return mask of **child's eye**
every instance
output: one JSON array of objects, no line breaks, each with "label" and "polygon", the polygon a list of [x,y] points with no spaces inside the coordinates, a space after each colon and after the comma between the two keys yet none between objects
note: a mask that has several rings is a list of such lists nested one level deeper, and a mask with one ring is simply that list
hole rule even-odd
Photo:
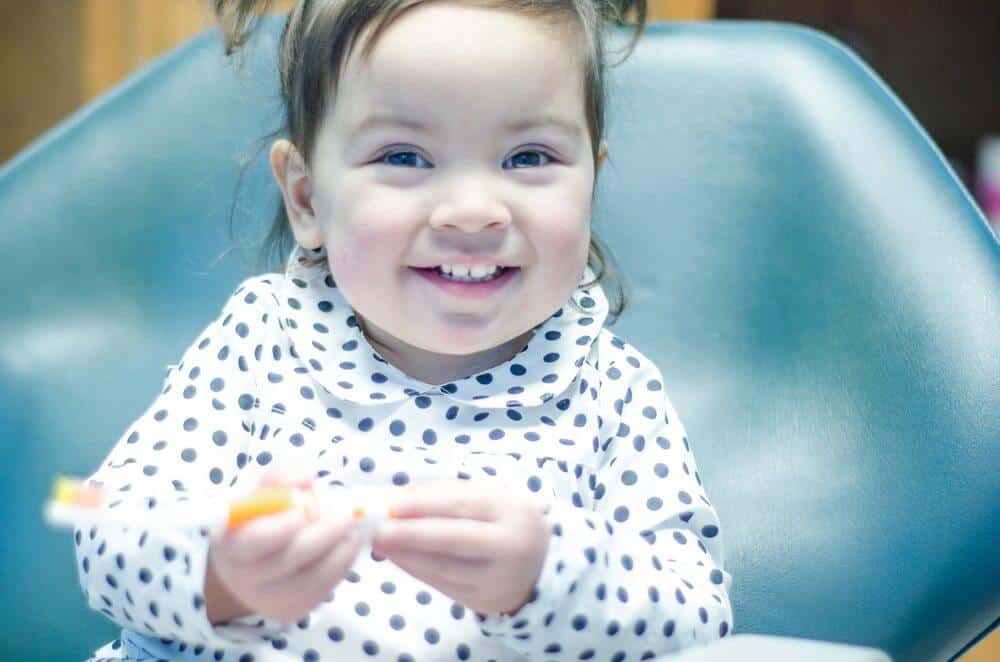
[{"label": "child's eye", "polygon": [[[411,166],[415,164],[413,157],[427,163],[426,159],[415,152],[411,151],[406,151],[399,150],[395,151],[389,151],[381,155],[375,162],[387,165],[400,165]],[[519,160],[519,163],[526,164],[525,167],[530,167],[534,165],[546,165],[553,160],[553,157],[544,151],[536,150],[525,150],[508,159],[504,163],[511,162],[523,155],[537,155],[540,159]],[[406,157],[405,159],[394,161],[387,160],[395,157]],[[515,169],[523,169],[523,167],[514,166]]]},{"label": "child's eye", "polygon": [[412,160],[408,158],[403,162],[395,161],[397,162],[388,162],[387,159],[398,156],[412,156],[422,160],[426,163],[426,160],[417,153],[410,151],[389,151],[379,157],[376,162],[379,163],[383,163],[387,165],[412,165]]},{"label": "child's eye", "polygon": [[[538,155],[544,159],[549,159],[544,163],[537,163],[537,165],[545,165],[553,159],[548,153],[538,150],[525,150],[513,156],[507,161],[512,161],[522,155]],[[533,159],[530,164],[535,164]],[[521,163],[526,163],[522,159]]]}]

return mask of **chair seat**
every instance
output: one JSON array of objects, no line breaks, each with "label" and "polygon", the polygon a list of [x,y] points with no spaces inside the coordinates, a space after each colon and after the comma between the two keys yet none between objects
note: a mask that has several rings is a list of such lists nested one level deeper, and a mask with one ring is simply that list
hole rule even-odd
[{"label": "chair seat", "polygon": [[704,647],[687,649],[679,654],[663,657],[664,662],[757,662],[890,662],[890,657],[878,649],[797,638],[746,634],[736,634]]}]

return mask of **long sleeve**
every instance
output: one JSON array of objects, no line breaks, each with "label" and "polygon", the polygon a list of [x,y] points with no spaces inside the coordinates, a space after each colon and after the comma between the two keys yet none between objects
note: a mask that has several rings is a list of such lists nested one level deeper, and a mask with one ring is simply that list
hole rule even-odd
[{"label": "long sleeve", "polygon": [[723,569],[722,537],[717,513],[706,497],[684,428],[664,390],[663,379],[657,367],[633,347],[614,338],[611,359],[601,366],[601,431],[597,473],[583,476],[578,506],[559,500],[550,505],[549,520],[553,527],[549,550],[531,601],[513,615],[477,615],[484,635],[500,637],[509,647],[533,660],[623,659],[645,659],[720,639],[732,629],[732,611],[728,593],[732,578]]},{"label": "long sleeve", "polygon": [[207,531],[196,525],[184,528],[157,526],[157,510],[205,499],[223,499],[248,459],[247,452],[254,427],[256,401],[255,362],[260,359],[260,344],[277,320],[268,318],[262,297],[272,297],[265,280],[259,277],[244,281],[231,296],[220,314],[184,353],[180,363],[168,369],[162,391],[144,413],[124,433],[89,481],[104,486],[114,508],[142,508],[147,514],[148,525],[95,525],[75,530],[77,566],[81,585],[90,606],[124,627],[144,635],[218,648],[251,639],[269,624],[245,618],[214,628],[207,619],[203,595],[208,546]]}]

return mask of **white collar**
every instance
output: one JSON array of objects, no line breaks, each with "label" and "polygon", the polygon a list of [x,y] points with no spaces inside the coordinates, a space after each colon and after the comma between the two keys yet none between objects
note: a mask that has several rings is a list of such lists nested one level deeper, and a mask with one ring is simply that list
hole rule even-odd
[{"label": "white collar", "polygon": [[[394,402],[420,394],[442,394],[457,402],[483,408],[538,407],[564,392],[576,378],[608,314],[608,302],[600,284],[596,283],[585,289],[577,288],[571,297],[587,314],[581,314],[569,302],[542,323],[532,328],[536,332],[526,346],[512,358],[488,370],[440,385],[428,384],[407,375],[380,356],[359,328],[353,309],[336,286],[330,273],[324,249],[304,249],[297,244],[291,254],[285,274],[285,296],[278,301],[279,317],[292,340],[291,354],[297,357],[317,382],[338,398],[365,405]],[[588,265],[579,281],[580,285],[592,281],[595,275]],[[321,259],[315,267],[303,264],[302,259]]]}]

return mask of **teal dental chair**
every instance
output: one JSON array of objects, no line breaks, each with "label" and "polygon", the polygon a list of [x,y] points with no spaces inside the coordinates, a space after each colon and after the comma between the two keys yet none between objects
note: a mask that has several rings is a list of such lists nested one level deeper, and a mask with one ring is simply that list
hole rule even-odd
[{"label": "teal dental chair", "polygon": [[[686,425],[704,482],[723,523],[735,614],[733,636],[681,659],[884,659],[953,660],[996,626],[1000,605],[1000,244],[936,147],[892,92],[853,53],[823,34],[782,23],[651,23],[632,57],[611,72],[608,136],[611,158],[599,177],[593,228],[624,274],[631,307],[612,329],[655,359]],[[87,607],[77,580],[71,533],[44,528],[40,510],[56,474],[88,475],[158,392],[167,371],[243,278],[255,272],[256,245],[240,242],[229,252],[229,214],[241,158],[252,158],[233,213],[238,236],[262,237],[279,198],[258,140],[280,125],[274,51],[284,17],[268,18],[247,49],[245,68],[235,73],[214,30],[193,38],[67,119],[0,168],[0,326],[0,519],[5,530],[0,555],[0,659],[81,660],[120,629]],[[624,47],[629,33],[621,31],[611,46]]]}]

